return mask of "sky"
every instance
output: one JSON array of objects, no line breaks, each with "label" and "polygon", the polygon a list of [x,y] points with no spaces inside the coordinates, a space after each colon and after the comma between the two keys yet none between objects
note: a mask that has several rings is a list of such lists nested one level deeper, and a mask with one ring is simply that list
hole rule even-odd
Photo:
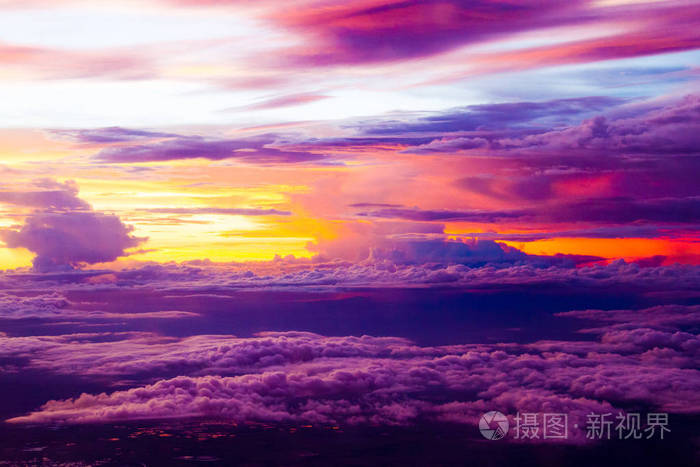
[{"label": "sky", "polygon": [[[634,404],[690,415],[700,413],[697,333],[700,263],[700,10],[696,1],[674,0],[421,0],[259,0],[0,0],[0,283],[0,348],[9,372],[80,376],[96,385],[26,402],[22,409],[0,409],[11,423],[80,423],[218,413],[240,420],[405,424],[419,417],[465,424],[491,403],[511,415],[521,408],[565,407],[577,414]],[[446,302],[459,309],[477,304],[500,318],[449,311]],[[415,395],[431,388],[460,397],[434,400]],[[349,383],[357,408],[338,399]],[[307,398],[304,408],[284,404],[296,397]],[[406,308],[407,317],[392,316],[393,306]],[[227,307],[241,312],[237,320],[223,313]],[[308,315],[299,311],[297,303],[309,303]]]},{"label": "sky", "polygon": [[664,255],[666,262],[697,263],[696,127],[698,123],[696,5],[692,2],[480,2],[304,1],[291,12],[274,2],[160,2],[2,2],[0,50],[3,112],[0,117],[2,166],[0,265],[5,269],[28,266],[44,257],[27,234],[14,235],[35,211],[93,211],[85,216],[115,215],[133,231],[113,233],[114,250],[88,258],[46,258],[60,265],[93,264],[106,261],[267,260],[280,256],[311,257],[321,255],[356,260],[381,244],[405,237],[462,241],[475,238],[500,240],[529,254],[562,254],[632,259]]}]

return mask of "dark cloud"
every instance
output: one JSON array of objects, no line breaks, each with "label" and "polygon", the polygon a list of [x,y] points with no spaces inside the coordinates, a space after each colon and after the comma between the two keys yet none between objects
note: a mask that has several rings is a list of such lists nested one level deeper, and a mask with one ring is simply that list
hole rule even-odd
[{"label": "dark cloud", "polygon": [[[461,211],[439,210],[424,210],[417,208],[386,208],[362,212],[356,215],[363,217],[395,219],[402,219],[414,221],[454,221],[493,223],[508,221],[524,221],[548,223],[555,222],[587,222],[603,224],[622,224],[634,222],[642,222],[697,225],[700,221],[700,198],[669,198],[640,200],[624,197],[596,198],[550,204],[537,208],[497,211],[488,211],[466,210]],[[472,179],[463,181],[473,189]]]},{"label": "dark cloud", "polygon": [[514,233],[484,232],[464,233],[463,237],[499,241],[532,241],[557,238],[605,238],[609,239],[622,238],[681,238],[685,239],[695,238],[700,230],[700,225],[681,226],[635,225],[620,225],[574,230],[567,230],[536,232]]},{"label": "dark cloud", "polygon": [[558,222],[593,222],[606,224],[621,224],[633,222],[651,222],[685,224],[696,224],[700,222],[700,197],[686,198],[675,198],[640,200],[622,197],[612,198],[590,199],[568,204],[564,204],[550,210],[542,212],[539,216]]},{"label": "dark cloud", "polygon": [[[598,257],[560,255],[550,256],[529,255],[515,248],[491,240],[481,239],[474,239],[466,241],[422,240],[411,240],[387,241],[371,250],[370,261],[381,261],[386,260],[394,264],[414,264],[419,265],[432,264],[458,264],[470,267],[482,267],[488,265],[498,267],[503,267],[526,264],[535,267],[548,267],[553,266],[572,267],[579,263],[585,263],[603,259]],[[450,277],[454,280],[458,280],[459,276],[447,274],[444,278]]]}]

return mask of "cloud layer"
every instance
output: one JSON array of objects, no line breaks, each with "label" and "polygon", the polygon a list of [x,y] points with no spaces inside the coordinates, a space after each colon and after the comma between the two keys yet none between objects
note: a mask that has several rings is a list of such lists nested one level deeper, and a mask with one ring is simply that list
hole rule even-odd
[{"label": "cloud layer", "polygon": [[253,338],[237,338],[230,336],[200,336],[182,339],[160,339],[153,335],[117,336],[103,342],[91,342],[93,335],[32,338],[5,338],[3,348],[12,355],[29,357],[30,366],[85,375],[155,375],[175,372],[178,376],[141,387],[99,395],[84,394],[75,399],[48,402],[37,412],[10,420],[16,423],[79,423],[179,417],[224,417],[237,421],[257,421],[334,424],[406,424],[425,419],[474,424],[481,412],[494,407],[512,415],[517,411],[549,411],[570,413],[571,418],[583,423],[588,412],[601,413],[636,405],[677,413],[700,413],[700,374],[695,367],[700,349],[698,335],[678,330],[700,324],[698,307],[670,306],[642,310],[586,311],[562,314],[599,323],[611,321],[621,324],[619,329],[600,328],[596,341],[541,341],[530,344],[481,344],[438,347],[419,347],[404,339],[368,337],[328,337],[302,332],[264,333]]}]

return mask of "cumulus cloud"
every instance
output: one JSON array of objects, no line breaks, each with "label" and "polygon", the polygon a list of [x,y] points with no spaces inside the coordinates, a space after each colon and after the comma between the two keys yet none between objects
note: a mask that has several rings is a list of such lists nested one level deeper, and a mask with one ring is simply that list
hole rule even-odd
[{"label": "cumulus cloud", "polygon": [[125,250],[136,246],[146,239],[132,236],[133,227],[125,225],[116,215],[102,213],[92,210],[89,204],[79,198],[77,186],[70,182],[62,184],[48,180],[39,182],[40,186],[51,188],[51,191],[5,193],[4,199],[0,194],[0,200],[39,208],[27,217],[19,230],[6,229],[0,231],[0,238],[11,248],[25,248],[37,254],[33,261],[34,268],[41,271],[76,267],[86,263],[90,264],[111,261],[125,254]]},{"label": "cumulus cloud", "polygon": [[537,267],[543,267],[555,265],[566,266],[574,266],[579,259],[588,262],[600,259],[595,257],[585,257],[577,258],[573,256],[558,255],[552,257],[532,255],[527,254],[515,248],[490,240],[478,240],[474,239],[467,241],[420,240],[409,240],[388,242],[371,250],[369,261],[386,260],[393,264],[417,264],[422,265],[430,263],[447,264],[457,264],[472,267],[479,267],[487,265],[507,266],[517,264],[527,264]]},{"label": "cumulus cloud", "polygon": [[[422,255],[423,262],[418,261],[419,256],[406,256],[410,251],[376,250],[375,256],[356,263],[339,260],[281,258],[268,262],[218,263],[207,261],[193,261],[181,264],[149,264],[119,271],[94,271],[40,274],[30,280],[26,276],[5,277],[6,287],[36,287],[33,281],[56,288],[82,284],[89,288],[93,283],[116,290],[147,285],[155,290],[215,294],[245,289],[268,290],[336,290],[355,287],[385,287],[425,285],[460,287],[473,286],[555,284],[559,286],[606,288],[624,286],[647,291],[675,293],[695,290],[700,282],[700,267],[680,264],[660,266],[658,260],[630,262],[617,260],[609,264],[594,262],[581,267],[573,267],[593,260],[587,257],[566,256],[542,257],[527,254],[522,260],[496,262],[485,256],[479,257],[465,243],[463,257],[472,263],[460,264],[455,257]],[[398,263],[392,261],[392,255],[403,260]],[[485,263],[475,268],[476,261]]]},{"label": "cumulus cloud", "polygon": [[4,231],[1,238],[11,248],[24,247],[37,254],[33,262],[37,270],[49,270],[65,267],[76,267],[83,263],[96,263],[112,261],[125,254],[126,249],[137,246],[144,239],[132,236],[133,227],[125,225],[116,215],[90,212],[38,213],[29,217],[19,231]]},{"label": "cumulus cloud", "polygon": [[[527,214],[522,211],[496,211],[474,210],[426,210],[417,208],[397,207],[384,207],[378,206],[381,208],[371,211],[364,211],[357,213],[357,216],[376,218],[390,218],[429,222],[436,221],[493,222],[521,217]],[[378,207],[372,205],[360,207]]]},{"label": "cumulus cloud", "polygon": [[[588,412],[606,412],[635,403],[672,412],[693,413],[700,412],[700,371],[686,364],[697,359],[698,336],[659,331],[651,338],[644,327],[619,335],[607,334],[595,341],[543,341],[530,344],[480,344],[421,348],[404,339],[368,337],[326,337],[311,333],[291,332],[264,333],[252,338],[235,338],[231,336],[199,336],[182,339],[165,339],[154,336],[127,336],[122,341],[89,342],[84,339],[44,338],[22,338],[16,346],[31,352],[30,365],[81,374],[137,374],[156,375],[171,372],[181,375],[136,388],[99,395],[84,394],[74,399],[48,402],[37,412],[10,420],[16,423],[77,423],[159,418],[206,416],[226,417],[238,421],[278,421],[311,423],[406,424],[426,419],[475,424],[478,414],[493,406],[512,415],[517,411],[563,411],[582,424]],[[659,357],[674,351],[674,359],[664,360]],[[659,308],[644,313],[663,314]]]},{"label": "cumulus cloud", "polygon": [[554,150],[559,149],[608,151],[659,154],[697,154],[700,141],[697,130],[700,126],[700,96],[689,95],[680,100],[670,102],[660,108],[643,109],[639,115],[620,117],[610,120],[603,115],[584,121],[580,125],[535,135],[529,135],[519,139],[506,139],[498,143],[505,148],[521,148],[536,147],[542,150]]},{"label": "cumulus cloud", "polygon": [[[48,402],[33,412],[10,420],[15,423],[74,423],[203,416],[224,417],[239,421],[347,424],[411,424],[426,420],[473,424],[484,411],[497,409],[512,416],[518,412],[569,412],[571,421],[584,426],[586,414],[640,408],[692,414],[700,413],[699,337],[700,311],[697,305],[665,305],[643,309],[583,310],[561,313],[559,320],[573,320],[580,325],[580,338],[516,343],[494,343],[423,346],[401,337],[325,336],[308,332],[263,332],[250,337],[220,335],[164,336],[149,332],[114,332],[40,336],[0,335],[0,357],[7,372],[37,371],[119,383],[113,392]],[[230,293],[244,289],[348,290],[355,285],[362,287],[412,284],[465,287],[513,284],[564,284],[611,289],[634,287],[648,294],[694,292],[700,282],[699,268],[691,266],[646,267],[624,261],[587,267],[535,266],[529,263],[472,267],[466,264],[402,263],[377,256],[363,263],[321,263],[287,258],[275,261],[277,270],[251,271],[252,264],[217,265],[212,263],[152,265],[139,269],[95,273],[110,277],[98,283],[105,293],[133,293],[134,288],[151,291],[147,302],[153,304],[164,298],[232,297]],[[100,275],[3,275],[2,307],[13,315],[32,314],[59,322],[55,314],[68,313],[72,319],[120,317],[121,313],[95,314],[96,305],[82,311],[61,294],[79,292],[96,301],[91,285]],[[53,294],[37,294],[35,282],[57,289]],[[468,254],[493,255],[494,244],[489,244]],[[189,312],[163,311],[171,318],[193,318]],[[160,312],[132,313],[124,309],[125,317],[153,317]],[[432,261],[429,251],[417,256]]]},{"label": "cumulus cloud", "polygon": [[[700,99],[697,95],[689,95],[684,98],[619,106],[602,115],[590,115],[585,119],[586,112],[571,113],[572,120],[577,117],[583,121],[539,122],[536,103],[488,105],[489,111],[471,107],[460,112],[449,112],[406,122],[386,122],[368,123],[364,132],[394,132],[398,134],[417,131],[436,135],[430,141],[405,148],[404,153],[457,155],[464,157],[490,157],[495,168],[486,173],[458,178],[454,184],[465,190],[495,199],[528,202],[548,202],[553,205],[534,209],[545,219],[552,217],[555,222],[565,221],[567,212],[589,217],[577,220],[627,223],[632,221],[695,222],[698,218],[695,205],[700,194],[692,174],[696,173],[699,165]],[[518,164],[515,171],[509,164],[507,171],[497,171],[505,159]],[[513,106],[510,118],[492,118],[508,111]],[[528,110],[520,117],[518,107]],[[551,101],[538,104],[556,105]],[[555,216],[544,215],[554,210]]]}]

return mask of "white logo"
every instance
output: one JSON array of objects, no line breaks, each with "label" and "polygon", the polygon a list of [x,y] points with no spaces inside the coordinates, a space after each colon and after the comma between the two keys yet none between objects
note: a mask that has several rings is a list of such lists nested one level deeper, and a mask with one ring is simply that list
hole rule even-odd
[{"label": "white logo", "polygon": [[489,411],[481,416],[479,423],[479,429],[481,433],[486,439],[493,440],[498,440],[504,438],[508,432],[509,428],[509,423],[507,417],[499,411]]}]

